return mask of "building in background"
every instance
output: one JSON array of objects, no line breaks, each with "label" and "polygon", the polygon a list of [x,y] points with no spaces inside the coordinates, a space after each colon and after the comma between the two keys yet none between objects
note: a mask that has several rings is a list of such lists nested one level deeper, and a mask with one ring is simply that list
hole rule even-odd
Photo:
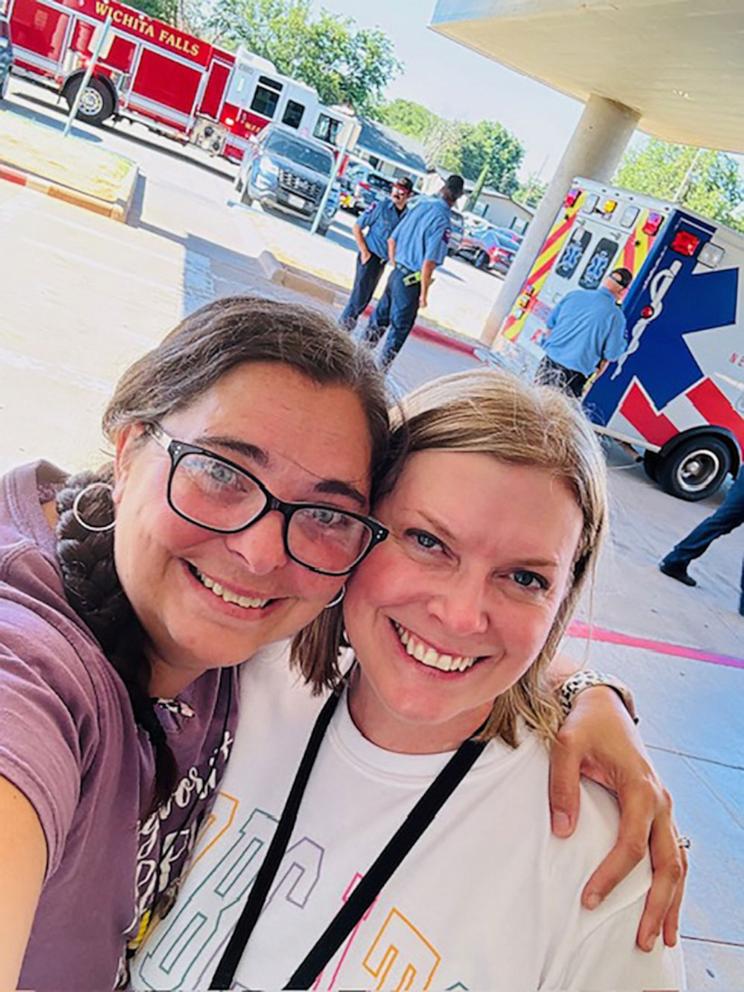
[{"label": "building in background", "polygon": [[[525,232],[535,212],[533,209],[516,202],[511,197],[485,186],[481,192],[475,205],[470,212],[481,216],[495,226],[511,229],[520,234]],[[437,168],[428,170],[421,184],[421,192],[430,196],[438,193],[448,174],[447,170]],[[466,179],[464,192],[457,205],[459,210],[464,210],[468,202],[473,189],[474,183]]]},{"label": "building in background", "polygon": [[361,131],[354,150],[354,157],[369,163],[374,170],[382,175],[391,179],[406,177],[411,179],[415,187],[419,187],[427,172],[423,145],[414,138],[404,135],[386,126],[366,118],[360,118]]}]

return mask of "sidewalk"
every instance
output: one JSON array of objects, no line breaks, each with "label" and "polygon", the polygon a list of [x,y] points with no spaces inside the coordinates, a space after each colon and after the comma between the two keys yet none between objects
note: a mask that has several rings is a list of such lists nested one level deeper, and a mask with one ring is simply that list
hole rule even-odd
[{"label": "sidewalk", "polygon": [[[237,204],[231,204],[237,215],[244,214],[251,231],[245,235],[255,251],[258,241],[262,247],[258,252],[268,279],[340,309],[344,304],[352,286],[354,271],[356,247],[346,225],[352,220],[340,211],[327,237],[311,235],[308,229],[291,220],[291,237],[288,237],[287,219],[266,212],[257,207],[248,208]],[[445,283],[452,275],[447,268],[441,268],[436,272],[430,306],[419,314],[413,333],[467,354],[480,347],[481,313],[474,313],[470,319],[461,305],[449,304],[437,290],[436,282]],[[386,279],[384,274],[375,294],[375,301],[382,295]],[[494,299],[501,284],[493,278]]]},{"label": "sidewalk", "polygon": [[47,124],[35,122],[16,110],[4,108],[0,110],[0,178],[122,221],[126,220],[139,171],[135,162],[118,154],[104,150],[96,139],[74,128],[68,137],[62,136],[63,123],[56,120]]}]

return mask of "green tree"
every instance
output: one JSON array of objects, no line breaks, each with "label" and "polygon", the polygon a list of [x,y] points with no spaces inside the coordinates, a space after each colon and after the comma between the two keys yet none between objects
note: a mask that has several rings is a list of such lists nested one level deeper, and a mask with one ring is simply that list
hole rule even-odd
[{"label": "green tree", "polygon": [[425,157],[427,166],[432,167],[438,166],[452,173],[461,173],[461,148],[467,126],[464,122],[447,120],[443,118],[438,118],[424,139]]},{"label": "green tree", "polygon": [[421,104],[403,99],[397,99],[379,107],[376,113],[376,119],[382,123],[405,135],[424,141],[441,121],[440,117]]},{"label": "green tree", "polygon": [[162,20],[183,30],[190,31],[198,30],[200,25],[199,6],[198,0],[136,0],[131,5],[152,17]]},{"label": "green tree", "polygon": [[484,185],[509,196],[518,189],[517,171],[524,155],[524,148],[518,140],[499,123],[485,120],[473,125],[465,125],[460,146],[460,171],[464,177],[476,183],[473,193],[473,203]]},{"label": "green tree", "polygon": [[384,89],[401,69],[390,40],[380,29],[358,28],[352,18],[336,16],[324,10],[314,17],[310,0],[216,0],[204,23],[204,28],[212,40],[229,48],[235,48],[241,44],[251,51],[270,60],[280,72],[314,86],[324,104],[347,103],[363,114],[379,104]]},{"label": "green tree", "polygon": [[615,176],[615,182],[623,187],[665,199],[673,199],[682,187],[681,203],[702,214],[744,232],[744,219],[738,218],[736,212],[744,202],[744,181],[736,161],[728,154],[708,150],[700,151],[688,146],[670,144],[657,139],[651,139],[644,144],[633,148],[627,152]]},{"label": "green tree", "polygon": [[535,174],[529,176],[526,182],[520,185],[513,197],[515,201],[534,209],[538,207],[547,189],[547,183],[540,180]]}]

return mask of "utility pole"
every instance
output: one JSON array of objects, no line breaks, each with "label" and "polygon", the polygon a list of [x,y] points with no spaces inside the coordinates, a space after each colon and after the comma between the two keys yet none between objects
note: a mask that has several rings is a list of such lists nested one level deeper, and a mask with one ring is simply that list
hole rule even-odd
[{"label": "utility pole", "polygon": [[679,185],[678,189],[672,198],[672,202],[677,203],[681,203],[691,184],[693,174],[702,153],[707,150],[703,148],[698,148],[695,153],[685,174]]},{"label": "utility pole", "polygon": [[343,139],[341,147],[335,154],[331,173],[311,226],[310,233],[315,235],[319,225],[334,183],[341,165],[344,161],[349,146],[353,148],[359,135],[360,126],[356,119],[347,119],[343,132]]},{"label": "utility pole", "polygon": [[485,185],[489,170],[490,163],[487,161],[484,165],[473,188],[466,204],[465,210],[473,211],[476,205],[482,190]]}]

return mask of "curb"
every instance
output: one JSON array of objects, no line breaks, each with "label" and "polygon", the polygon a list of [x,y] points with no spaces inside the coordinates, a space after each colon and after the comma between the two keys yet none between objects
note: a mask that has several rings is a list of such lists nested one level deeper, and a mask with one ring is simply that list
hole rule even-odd
[{"label": "curb", "polygon": [[[321,282],[320,278],[293,268],[277,259],[273,252],[266,249],[260,253],[258,261],[268,281],[312,297],[320,302],[340,309],[344,304],[348,294]],[[477,341],[469,342],[446,332],[421,323],[416,323],[411,332],[416,337],[428,341],[457,352],[473,356],[482,343]],[[364,312],[364,316],[369,316],[373,308],[369,305]]]},{"label": "curb", "polygon": [[4,164],[0,164],[0,179],[10,182],[88,210],[116,221],[125,223],[132,205],[139,171],[136,165],[132,171],[129,190],[114,203],[99,198],[34,175]]},{"label": "curb", "polygon": [[319,278],[303,272],[282,262],[269,250],[265,249],[260,253],[258,260],[267,280],[318,300],[320,302],[338,307],[341,296],[333,287],[323,283]]}]

